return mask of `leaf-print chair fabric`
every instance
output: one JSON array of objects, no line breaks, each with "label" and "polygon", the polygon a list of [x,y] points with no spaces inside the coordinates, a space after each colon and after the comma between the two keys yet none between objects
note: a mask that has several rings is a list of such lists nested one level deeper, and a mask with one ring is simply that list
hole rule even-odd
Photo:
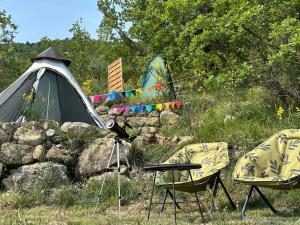
[{"label": "leaf-print chair fabric", "polygon": [[[257,190],[262,197],[264,197],[258,187],[263,187],[282,190],[285,189],[293,189],[300,188],[300,129],[287,129],[279,132],[271,137],[241,158],[240,158],[235,167],[233,174],[234,181],[252,186],[249,193],[244,206],[244,210],[251,196],[253,190]],[[272,206],[272,212],[277,212]],[[271,206],[269,202],[266,203]]]},{"label": "leaf-print chair fabric", "polygon": [[[201,164],[201,169],[194,169],[190,171],[192,178],[194,182],[195,186],[194,187],[188,172],[189,171],[175,171],[175,189],[179,191],[193,193],[193,192],[204,191],[208,189],[208,188],[213,189],[213,207],[216,208],[214,197],[216,197],[218,187],[219,183],[222,187],[233,208],[236,208],[220,177],[221,170],[227,166],[229,162],[228,151],[228,144],[224,142],[220,142],[218,143],[210,143],[194,144],[186,146],[171,157],[162,164],[185,163],[192,163]],[[167,190],[172,188],[172,183],[173,173],[166,171],[168,172],[158,172],[156,176],[156,186],[164,187],[168,189]]]}]

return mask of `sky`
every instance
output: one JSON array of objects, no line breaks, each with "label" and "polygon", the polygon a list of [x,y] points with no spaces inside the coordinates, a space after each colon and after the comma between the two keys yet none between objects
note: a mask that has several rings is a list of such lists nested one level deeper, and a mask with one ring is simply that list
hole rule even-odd
[{"label": "sky", "polygon": [[69,30],[75,22],[82,18],[83,27],[91,34],[92,38],[97,38],[97,33],[96,31],[100,23],[101,15],[97,8],[97,0],[0,0],[0,10],[5,10],[11,17],[13,22],[18,26],[14,41],[23,43],[27,42],[38,42],[41,38],[46,36],[51,39],[63,39],[71,36]]}]

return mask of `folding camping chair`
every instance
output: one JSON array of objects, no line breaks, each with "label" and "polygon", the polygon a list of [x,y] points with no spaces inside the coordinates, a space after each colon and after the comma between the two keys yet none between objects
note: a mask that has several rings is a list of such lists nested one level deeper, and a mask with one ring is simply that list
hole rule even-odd
[{"label": "folding camping chair", "polygon": [[253,191],[256,190],[265,203],[269,206],[273,213],[280,213],[271,204],[261,191],[259,187],[281,190],[291,190],[300,188],[300,129],[287,129],[275,134],[264,142],[241,158],[239,160],[234,169],[233,176],[234,181],[248,185],[250,185],[250,190],[246,199],[240,216],[245,219],[245,212]]},{"label": "folding camping chair", "polygon": [[[194,144],[186,146],[162,164],[201,164],[201,168],[181,171],[179,170],[175,171],[157,172],[155,182],[155,187],[162,187],[166,189],[163,201],[161,207],[161,213],[164,209],[167,196],[170,196],[174,200],[170,190],[173,186],[173,180],[175,190],[183,192],[194,193],[201,191],[209,190],[212,198],[212,210],[217,207],[214,199],[216,197],[219,184],[220,184],[224,191],[233,208],[236,208],[227,190],[220,177],[221,170],[229,163],[228,150],[228,144],[223,142],[218,143],[212,143]],[[176,205],[179,208],[178,202]]]}]

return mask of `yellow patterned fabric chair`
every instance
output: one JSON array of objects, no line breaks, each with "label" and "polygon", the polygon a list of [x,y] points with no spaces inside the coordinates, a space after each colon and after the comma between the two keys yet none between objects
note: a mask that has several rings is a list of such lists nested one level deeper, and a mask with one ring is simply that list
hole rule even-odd
[{"label": "yellow patterned fabric chair", "polygon": [[274,213],[279,213],[273,207],[262,193],[258,187],[262,187],[283,190],[290,190],[300,188],[300,129],[287,129],[279,132],[271,137],[241,158],[240,158],[235,167],[233,174],[233,180],[251,186],[250,190],[242,210],[242,217],[244,217],[246,208],[252,194],[253,190],[256,190]]},{"label": "yellow patterned fabric chair", "polygon": [[[193,193],[200,191],[204,191],[208,189],[208,188],[213,190],[212,194],[213,202],[213,207],[216,208],[214,197],[216,198],[217,190],[220,183],[233,208],[236,208],[220,177],[220,173],[222,169],[226,167],[229,162],[228,151],[228,144],[223,142],[218,143],[210,143],[194,144],[186,146],[171,157],[166,161],[162,164],[184,164],[188,163],[201,164],[202,167],[199,169],[194,169],[190,171],[194,184],[194,186],[192,182],[188,171],[175,171],[174,178],[175,176],[175,189],[179,191]],[[167,194],[170,194],[170,197],[173,198],[170,191],[169,191],[172,187],[172,182],[173,174],[169,171],[164,172],[159,172],[156,174],[156,178],[155,182],[156,186],[166,188],[166,193],[163,201],[162,210],[164,204],[166,200]]]}]

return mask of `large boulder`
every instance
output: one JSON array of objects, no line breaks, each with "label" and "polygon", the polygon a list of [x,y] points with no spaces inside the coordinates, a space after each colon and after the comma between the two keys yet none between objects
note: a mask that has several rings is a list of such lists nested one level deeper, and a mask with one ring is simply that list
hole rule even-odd
[{"label": "large boulder", "polygon": [[[99,138],[95,140],[84,149],[79,158],[77,168],[77,172],[81,175],[88,175],[96,173],[101,173],[106,167],[108,163],[109,159],[114,143],[115,140],[112,138]],[[123,149],[128,159],[130,159],[132,155],[133,150],[131,144],[124,141],[122,141],[123,147]],[[116,159],[116,155],[115,153],[112,159],[112,164],[116,164],[117,160]],[[124,158],[122,157],[123,155],[121,154],[121,161],[124,162]]]},{"label": "large boulder", "polygon": [[80,122],[66,122],[61,126],[61,130],[64,132],[79,133],[91,133],[98,132],[100,129],[98,127],[90,125],[86,123]]},{"label": "large boulder", "polygon": [[17,129],[18,128],[20,127],[20,123],[5,123],[2,125],[2,129],[8,134],[12,136],[15,132]]},{"label": "large boulder", "polygon": [[100,106],[96,108],[96,112],[100,115],[104,115],[108,114],[109,108],[110,107],[104,106]]},{"label": "large boulder", "polygon": [[69,151],[58,146],[54,145],[51,149],[49,149],[46,155],[46,159],[49,161],[51,161],[61,163],[67,165],[73,164],[74,160],[72,156]]},{"label": "large boulder", "polygon": [[[20,144],[31,145],[33,146],[41,144],[45,141],[46,138],[45,133],[42,129],[30,129],[25,126],[20,126],[22,127],[18,128],[14,135],[14,139]],[[31,127],[29,128],[35,128],[33,127],[29,126]]]},{"label": "large boulder", "polygon": [[159,118],[157,117],[149,117],[145,124],[146,126],[159,127]]},{"label": "large boulder", "polygon": [[41,163],[38,163],[30,165],[26,165],[22,166],[15,170],[11,171],[9,176],[2,181],[3,184],[6,190],[11,191],[29,191],[35,188],[53,188],[65,184],[69,184],[69,179],[67,176],[67,168],[63,165],[51,162],[45,162]]},{"label": "large boulder", "polygon": [[142,127],[141,130],[142,134],[143,133],[155,134],[157,132],[157,128],[155,127]]},{"label": "large boulder", "polygon": [[147,117],[129,117],[128,116],[127,121],[131,126],[136,127],[140,127],[144,126],[147,120]]},{"label": "large boulder", "polygon": [[7,165],[22,165],[31,163],[34,161],[32,153],[33,150],[31,146],[18,144],[12,143],[5,143],[1,145],[0,156],[0,162],[1,162]]},{"label": "large boulder", "polygon": [[36,121],[28,121],[30,122],[25,122],[27,123],[21,125],[24,127],[32,130],[39,131],[43,131],[44,129],[43,124]]},{"label": "large boulder", "polygon": [[160,121],[163,126],[167,126],[166,127],[175,125],[178,121],[180,117],[178,114],[168,111],[165,110],[160,113]]},{"label": "large boulder", "polygon": [[8,141],[9,137],[6,132],[1,129],[0,130],[0,143],[3,142],[4,142]]},{"label": "large boulder", "polygon": [[34,159],[40,161],[44,161],[46,153],[45,147],[42,145],[38,145],[38,147],[37,145],[33,151],[33,155],[32,153]]}]

